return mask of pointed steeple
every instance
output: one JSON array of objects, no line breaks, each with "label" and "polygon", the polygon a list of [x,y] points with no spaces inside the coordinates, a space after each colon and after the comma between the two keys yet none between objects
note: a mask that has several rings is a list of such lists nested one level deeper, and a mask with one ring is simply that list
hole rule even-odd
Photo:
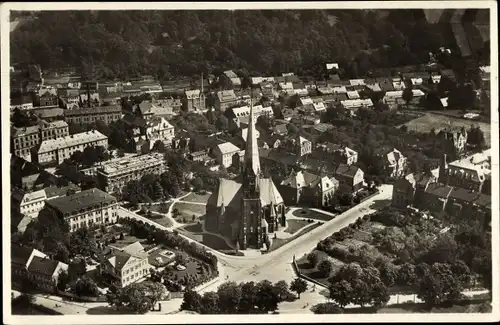
[{"label": "pointed steeple", "polygon": [[250,110],[249,123],[247,135],[246,147],[244,160],[244,168],[252,168],[254,175],[259,176],[261,168],[260,167],[260,160],[258,148],[257,138],[255,126],[255,119],[253,105],[253,101],[251,97],[250,102]]}]

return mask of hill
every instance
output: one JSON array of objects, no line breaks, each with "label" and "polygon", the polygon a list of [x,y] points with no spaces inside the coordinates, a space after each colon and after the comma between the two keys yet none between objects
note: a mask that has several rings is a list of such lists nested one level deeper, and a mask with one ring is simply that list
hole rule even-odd
[{"label": "hill", "polygon": [[439,26],[428,22],[423,10],[310,10],[174,11],[47,11],[30,14],[37,18],[26,21],[11,32],[11,57],[20,63],[39,63],[43,69],[73,66],[82,68],[84,76],[102,79],[129,78],[144,74],[155,75],[161,79],[192,77],[201,73],[217,73],[226,69],[237,69],[240,74],[259,75],[263,74],[272,75],[287,71],[308,75],[322,75],[321,66],[327,62],[337,62],[353,76],[362,75],[374,67],[392,67],[400,65],[415,64],[427,61],[429,52],[443,46],[455,48],[452,40],[447,41]]}]

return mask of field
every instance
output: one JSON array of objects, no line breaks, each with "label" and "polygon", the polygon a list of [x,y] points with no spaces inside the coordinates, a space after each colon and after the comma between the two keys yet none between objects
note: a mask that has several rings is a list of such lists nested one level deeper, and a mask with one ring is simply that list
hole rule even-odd
[{"label": "field", "polygon": [[151,220],[165,227],[172,227],[173,225],[172,221],[168,218],[162,215],[154,213],[152,213],[151,216],[144,216]]},{"label": "field", "polygon": [[292,234],[293,234],[296,232],[309,224],[307,220],[291,219],[290,219],[288,220],[287,221],[288,226],[285,230],[285,232]]},{"label": "field", "polygon": [[182,223],[195,223],[199,219],[205,215],[206,209],[205,205],[187,203],[183,202],[178,202],[174,204],[172,211],[172,215],[177,222]]},{"label": "field", "polygon": [[292,212],[292,216],[293,215],[299,218],[311,219],[323,221],[329,221],[331,220],[335,217],[333,216],[308,209],[301,209],[301,208]]},{"label": "field", "polygon": [[183,198],[180,202],[184,202],[183,201],[187,202],[191,202],[206,203],[211,194],[210,193],[202,194],[194,193],[190,193],[188,196]]},{"label": "field", "polygon": [[484,133],[485,139],[488,146],[490,146],[491,138],[490,140],[491,135],[490,132],[491,126],[487,123],[474,121],[470,121],[463,119],[450,116],[446,116],[434,114],[428,114],[424,116],[413,120],[404,124],[409,128],[407,129],[422,133],[429,132],[433,128],[438,132],[443,129],[450,125],[453,127],[464,127],[467,129],[469,129],[471,125],[475,125],[479,126]]}]

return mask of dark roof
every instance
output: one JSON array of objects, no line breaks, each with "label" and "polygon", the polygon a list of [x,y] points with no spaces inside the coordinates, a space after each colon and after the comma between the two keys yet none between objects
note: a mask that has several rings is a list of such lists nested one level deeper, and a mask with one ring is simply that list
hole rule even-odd
[{"label": "dark roof", "polygon": [[121,113],[122,110],[120,106],[115,105],[111,105],[109,106],[96,107],[88,108],[84,108],[65,110],[64,113],[65,116],[78,116],[82,115],[103,114],[112,114]]},{"label": "dark roof", "polygon": [[69,190],[73,190],[77,192],[80,191],[80,187],[79,187],[75,184],[72,183],[67,186],[63,187],[51,186],[44,189],[46,194],[47,198],[51,198],[57,196],[65,196],[66,194]]},{"label": "dark roof", "polygon": [[114,256],[116,258],[115,261],[114,269],[118,271],[120,271],[129,260],[132,256],[133,255],[128,254],[128,253],[117,250],[111,253],[109,257],[108,255],[108,263],[110,263],[109,260],[110,259]]},{"label": "dark roof", "polygon": [[79,192],[69,196],[62,197],[47,201],[46,204],[64,214],[71,214],[78,211],[94,206],[102,204],[109,204],[113,202],[116,202],[116,198],[111,195],[96,188],[94,188]]},{"label": "dark roof", "polygon": [[457,187],[454,187],[451,191],[449,195],[449,198],[457,199],[458,200],[467,202],[471,202],[475,200],[478,196],[478,193],[471,190]]},{"label": "dark roof", "polygon": [[436,196],[440,198],[448,198],[449,195],[453,188],[453,187],[446,185],[445,185],[438,183],[430,183],[425,192],[432,195]]},{"label": "dark roof", "polygon": [[393,91],[394,89],[394,87],[391,79],[389,78],[377,78],[376,81],[379,85],[383,92],[384,91]]},{"label": "dark roof", "polygon": [[30,247],[22,246],[19,245],[14,243],[11,243],[11,263],[26,265],[34,249]]},{"label": "dark roof", "polygon": [[41,258],[37,256],[34,256],[28,268],[28,271],[32,273],[36,273],[48,276],[52,276],[54,273],[59,263],[58,261],[52,260],[48,258]]},{"label": "dark roof", "polygon": [[285,124],[279,124],[273,127],[273,131],[279,133],[288,133],[287,125]]},{"label": "dark roof", "polygon": [[357,166],[342,164],[341,164],[337,167],[336,174],[337,174],[353,178],[359,169]]},{"label": "dark roof", "polygon": [[491,196],[489,195],[483,194],[479,194],[477,198],[474,200],[474,204],[484,207],[491,208]]},{"label": "dark roof", "polygon": [[138,127],[142,127],[146,126],[146,122],[145,119],[138,117],[137,117],[133,115],[127,114],[122,118],[123,122],[129,125]]}]

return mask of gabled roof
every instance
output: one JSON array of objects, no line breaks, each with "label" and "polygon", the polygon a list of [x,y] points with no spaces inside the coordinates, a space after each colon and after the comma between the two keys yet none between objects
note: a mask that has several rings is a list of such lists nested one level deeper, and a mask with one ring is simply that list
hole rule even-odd
[{"label": "gabled roof", "polygon": [[439,183],[432,183],[430,184],[429,184],[425,191],[427,193],[436,196],[440,198],[448,198],[449,195],[453,189],[453,187]]},{"label": "gabled roof", "polygon": [[218,147],[222,154],[227,154],[234,153],[240,151],[240,148],[239,148],[232,143],[230,142],[224,142],[226,143],[218,144],[217,147]]},{"label": "gabled roof", "polygon": [[340,164],[337,168],[336,170],[336,174],[353,178],[360,169],[356,166],[352,165]]},{"label": "gabled roof", "polygon": [[54,276],[54,272],[55,272],[60,262],[46,258],[41,258],[37,256],[34,256],[29,266],[28,267],[28,271],[31,273],[35,273],[50,277]]},{"label": "gabled roof", "polygon": [[26,266],[34,250],[33,248],[19,245],[14,243],[11,243],[11,263],[17,264],[21,265]]},{"label": "gabled roof", "polygon": [[284,202],[282,197],[273,182],[271,178],[259,178],[260,197],[262,205],[268,205],[272,204],[276,205],[281,204]]}]

